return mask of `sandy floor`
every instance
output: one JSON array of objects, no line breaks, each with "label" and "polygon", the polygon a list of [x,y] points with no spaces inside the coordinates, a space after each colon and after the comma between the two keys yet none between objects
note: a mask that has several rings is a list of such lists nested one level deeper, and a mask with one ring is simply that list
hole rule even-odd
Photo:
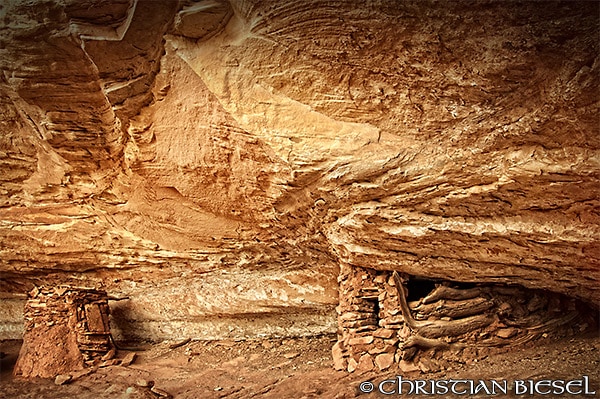
[{"label": "sandy floor", "polygon": [[[589,377],[591,390],[597,390],[597,395],[525,395],[520,397],[600,397],[600,332],[554,342],[538,342],[531,346],[492,355],[478,361],[456,364],[448,371],[426,374],[417,371],[409,373],[393,371],[359,374],[351,374],[333,371],[330,352],[335,336],[327,336],[293,339],[280,339],[234,342],[226,341],[190,342],[174,349],[167,343],[140,345],[120,350],[118,358],[132,351],[138,355],[129,367],[112,366],[99,369],[60,387],[51,380],[26,381],[12,378],[11,373],[21,342],[9,341],[0,342],[0,350],[5,353],[0,370],[0,398],[159,398],[166,393],[176,398],[333,398],[351,398],[402,397],[397,392],[392,396],[362,393],[359,388],[360,382],[371,381],[377,386],[381,381],[398,376],[412,381],[423,379],[444,380],[455,379],[492,380],[541,380],[545,379],[560,380],[580,379],[584,375]],[[491,397],[481,392],[475,395],[454,395],[463,398],[484,398]],[[145,386],[153,380],[157,394]],[[497,397],[515,397],[512,388],[507,396],[498,392]],[[448,395],[421,395],[415,397],[453,397]],[[388,392],[395,387],[390,383],[383,386]]]}]

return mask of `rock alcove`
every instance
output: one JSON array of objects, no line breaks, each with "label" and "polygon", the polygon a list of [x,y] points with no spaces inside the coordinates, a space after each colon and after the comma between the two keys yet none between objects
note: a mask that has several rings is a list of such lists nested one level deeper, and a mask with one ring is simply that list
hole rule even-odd
[{"label": "rock alcove", "polygon": [[[444,3],[423,1],[264,1],[8,0],[0,8],[0,295],[0,339],[18,339],[23,336],[25,296],[36,286],[100,287],[111,295],[130,299],[112,303],[112,330],[116,340],[251,339],[258,337],[297,337],[339,333],[334,355],[339,369],[384,368],[389,363],[435,370],[441,351],[467,357],[469,350],[457,348],[466,342],[493,350],[495,342],[517,342],[545,334],[558,337],[594,328],[600,302],[599,93],[598,3],[585,1],[528,2],[482,1]],[[428,297],[442,291],[447,295],[429,303]]]}]

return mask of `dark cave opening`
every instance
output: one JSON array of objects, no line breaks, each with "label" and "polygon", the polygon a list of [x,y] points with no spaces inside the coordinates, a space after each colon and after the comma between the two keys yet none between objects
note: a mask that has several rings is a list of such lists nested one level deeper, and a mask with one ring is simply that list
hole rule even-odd
[{"label": "dark cave opening", "polygon": [[406,285],[407,293],[407,301],[409,302],[418,301],[422,298],[428,295],[431,291],[435,289],[436,285],[440,283],[440,281],[432,280],[424,278],[417,277],[413,277],[408,280]]}]

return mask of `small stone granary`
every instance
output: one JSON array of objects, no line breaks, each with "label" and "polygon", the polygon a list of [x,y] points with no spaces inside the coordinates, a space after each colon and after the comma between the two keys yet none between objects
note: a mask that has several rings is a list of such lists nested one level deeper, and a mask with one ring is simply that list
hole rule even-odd
[{"label": "small stone granary", "polygon": [[450,367],[452,361],[469,362],[496,348],[508,345],[512,346],[552,334],[573,334],[584,330],[597,322],[593,317],[594,313],[579,308],[583,305],[571,298],[547,292],[526,289],[518,286],[465,284],[421,280],[391,271],[385,271],[342,265],[338,281],[340,285],[340,300],[338,308],[338,340],[332,349],[335,369],[350,371],[385,370],[398,365],[402,371],[434,372]]},{"label": "small stone granary", "polygon": [[22,347],[14,371],[14,376],[31,377],[50,377],[82,369],[114,357],[115,348],[110,331],[108,297],[105,291],[94,289],[64,286],[56,287],[35,287],[30,293],[24,310],[25,328]]}]

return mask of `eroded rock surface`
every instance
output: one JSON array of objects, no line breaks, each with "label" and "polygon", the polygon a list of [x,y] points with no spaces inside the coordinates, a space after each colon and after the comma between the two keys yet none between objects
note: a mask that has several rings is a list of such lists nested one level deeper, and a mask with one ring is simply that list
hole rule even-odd
[{"label": "eroded rock surface", "polygon": [[334,330],[339,263],[461,282],[506,283],[553,291],[598,304],[600,300],[598,188],[600,139],[598,111],[599,77],[598,4],[594,2],[473,2],[445,3],[381,1],[360,2],[219,0],[194,2],[55,0],[36,3],[14,0],[2,3],[0,39],[0,255],[3,337],[19,337],[21,295],[35,284],[74,283],[101,284],[111,294],[131,297],[113,305],[114,329],[126,338],[203,338],[308,334]]}]

